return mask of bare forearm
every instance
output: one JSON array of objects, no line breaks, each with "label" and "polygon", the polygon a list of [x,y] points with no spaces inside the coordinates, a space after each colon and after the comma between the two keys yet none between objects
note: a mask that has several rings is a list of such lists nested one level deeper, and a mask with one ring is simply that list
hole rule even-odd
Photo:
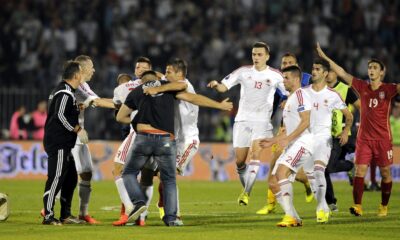
[{"label": "bare forearm", "polygon": [[345,114],[345,126],[343,130],[344,132],[348,133],[351,129],[351,127],[353,123],[354,118],[353,117],[353,113],[352,115],[350,111],[349,110],[347,114]]},{"label": "bare forearm", "polygon": [[202,95],[196,94],[189,94],[190,98],[185,99],[187,100],[187,101],[199,106],[212,108],[221,109],[220,104],[220,103]]},{"label": "bare forearm", "polygon": [[113,103],[112,99],[104,98],[98,98],[93,101],[95,106],[99,107],[106,108],[114,109],[115,107],[114,103]]},{"label": "bare forearm", "polygon": [[186,89],[187,88],[187,84],[184,82],[170,82],[170,83],[162,85],[158,87],[157,86],[158,92],[175,91],[182,91]]}]

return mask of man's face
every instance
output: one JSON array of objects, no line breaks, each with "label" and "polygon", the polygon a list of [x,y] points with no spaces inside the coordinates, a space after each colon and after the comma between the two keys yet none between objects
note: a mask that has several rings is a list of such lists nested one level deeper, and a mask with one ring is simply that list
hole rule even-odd
[{"label": "man's face", "polygon": [[258,68],[260,67],[264,67],[269,58],[269,55],[265,49],[266,48],[260,47],[262,48],[253,48],[252,51],[252,58],[254,66]]},{"label": "man's face", "polygon": [[323,69],[322,65],[318,64],[313,64],[312,71],[312,81],[315,82],[319,82],[324,81],[327,75],[326,71]]},{"label": "man's face", "polygon": [[337,74],[333,71],[331,69],[331,72],[330,70],[326,79],[326,82],[329,84],[333,83],[337,81]]},{"label": "man's face", "polygon": [[136,77],[140,78],[140,76],[141,76],[143,72],[150,70],[151,70],[151,68],[149,64],[145,62],[138,62],[135,67],[135,71],[134,73]]},{"label": "man's face", "polygon": [[167,80],[172,82],[177,81],[181,78],[179,78],[179,73],[172,67],[174,66],[167,66],[166,69],[165,76]]},{"label": "man's face", "polygon": [[380,66],[379,64],[375,62],[372,62],[368,64],[368,75],[371,81],[379,81],[383,79],[385,72]]},{"label": "man's face", "polygon": [[294,57],[290,56],[284,56],[286,57],[282,57],[281,64],[281,69],[283,69],[290,66],[296,65],[296,66],[298,65],[296,59]]},{"label": "man's face", "polygon": [[283,72],[283,83],[286,90],[290,92],[295,89],[292,88],[294,88],[295,82],[298,79],[290,72]]},{"label": "man's face", "polygon": [[84,61],[81,65],[80,63],[81,67],[82,81],[89,81],[91,80],[93,75],[95,71],[93,63],[91,60],[86,60],[88,61]]}]

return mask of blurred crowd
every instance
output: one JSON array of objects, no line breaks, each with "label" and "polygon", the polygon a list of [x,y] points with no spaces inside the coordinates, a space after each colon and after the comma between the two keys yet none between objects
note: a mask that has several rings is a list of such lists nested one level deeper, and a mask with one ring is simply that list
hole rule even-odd
[{"label": "blurred crowd", "polygon": [[[400,73],[400,51],[397,42],[400,37],[400,20],[396,17],[400,12],[400,2],[393,0],[283,0],[279,1],[267,0],[262,1],[252,0],[191,1],[187,0],[20,0],[12,1],[0,0],[0,74],[1,88],[16,88],[39,89],[46,92],[60,80],[59,74],[64,61],[80,54],[90,55],[94,61],[96,70],[94,78],[90,84],[93,90],[103,97],[112,97],[112,92],[116,84],[116,76],[121,72],[132,73],[136,56],[145,56],[151,59],[155,69],[163,72],[166,61],[172,57],[181,57],[189,63],[188,78],[193,84],[197,92],[218,99],[228,96],[237,101],[239,89],[222,96],[206,88],[206,83],[213,79],[220,79],[241,65],[251,63],[251,47],[253,43],[260,40],[268,43],[271,48],[271,58],[268,64],[277,68],[280,64],[280,57],[288,51],[297,55],[301,66],[306,71],[310,71],[314,55],[314,44],[318,41],[331,57],[353,75],[366,78],[367,74],[367,62],[371,55],[380,59],[387,65],[386,82],[398,82],[397,77]],[[232,116],[202,109],[199,116],[200,136],[202,140],[226,141],[224,136],[229,133]],[[109,132],[118,128],[108,128],[113,120],[111,112],[93,111],[87,115],[89,129],[90,119],[105,119],[91,129],[93,138],[118,138],[118,133]],[[100,114],[111,115],[106,117]]]}]

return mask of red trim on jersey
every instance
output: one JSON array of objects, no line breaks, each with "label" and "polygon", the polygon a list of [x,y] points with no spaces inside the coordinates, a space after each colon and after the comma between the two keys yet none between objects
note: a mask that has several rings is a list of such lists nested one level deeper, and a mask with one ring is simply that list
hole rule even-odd
[{"label": "red trim on jersey", "polygon": [[299,104],[299,105],[303,105],[303,99],[302,92],[299,90],[297,90],[296,93]]},{"label": "red trim on jersey", "polygon": [[242,66],[234,70],[231,74],[232,74],[238,71],[243,68],[251,68],[254,66],[252,65],[246,65]]},{"label": "red trim on jersey", "polygon": [[343,102],[345,102],[340,94],[335,90],[329,87],[327,87],[327,89],[337,94]]}]

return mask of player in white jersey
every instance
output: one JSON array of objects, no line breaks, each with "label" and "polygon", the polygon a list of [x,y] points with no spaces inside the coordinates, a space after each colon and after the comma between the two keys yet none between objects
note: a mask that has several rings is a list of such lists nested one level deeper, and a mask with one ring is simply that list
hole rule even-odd
[{"label": "player in white jersey", "polygon": [[[272,68],[266,64],[270,57],[268,45],[262,42],[258,42],[253,45],[252,52],[253,66],[244,66],[238,69],[227,76],[219,83],[215,80],[211,81],[207,86],[215,89],[219,92],[225,92],[234,86],[239,84],[241,85],[239,106],[233,129],[233,145],[235,152],[237,170],[241,183],[244,188],[238,199],[239,205],[247,205],[249,200],[249,196],[255,181],[259,167],[260,161],[261,149],[259,146],[259,140],[263,138],[269,138],[273,137],[271,120],[271,116],[273,109],[273,102],[276,89],[280,89],[282,93],[286,93],[284,88],[282,74],[277,70]],[[245,164],[249,152],[251,146],[251,153],[249,167]]]},{"label": "player in white jersey", "polygon": [[326,60],[318,59],[314,61],[312,69],[312,83],[313,84],[303,89],[311,98],[312,107],[311,114],[311,131],[313,134],[316,141],[314,143],[314,153],[312,156],[312,161],[304,165],[304,169],[311,185],[315,197],[318,203],[316,211],[317,221],[319,223],[324,223],[328,222],[330,214],[330,210],[325,198],[326,190],[325,168],[328,164],[332,147],[332,137],[331,133],[333,110],[340,110],[346,118],[345,126],[340,138],[340,144],[345,145],[348,140],[348,135],[353,121],[353,117],[347,106],[338,93],[334,90],[327,87],[326,80],[329,73],[329,64]]},{"label": "player in white jersey", "polygon": [[[91,192],[91,181],[93,168],[92,163],[92,159],[87,144],[82,144],[78,138],[75,145],[72,150],[72,154],[74,158],[77,171],[80,177],[79,186],[79,193],[80,203],[79,218],[90,224],[97,224],[98,222],[88,214],[88,208]],[[114,105],[110,99],[99,98],[91,89],[87,82],[90,81],[95,71],[91,58],[84,55],[80,55],[74,59],[81,65],[85,80],[77,89],[75,94],[78,105],[83,105],[85,108],[91,106],[96,107],[114,108]],[[82,109],[79,116],[79,123],[82,129],[84,127],[84,112]]]},{"label": "player in white jersey", "polygon": [[275,194],[278,202],[286,213],[282,220],[276,225],[281,227],[302,226],[302,222],[295,209],[293,203],[293,188],[292,183],[298,170],[308,161],[311,161],[311,157],[313,149],[313,136],[310,130],[311,100],[307,93],[302,89],[300,84],[301,76],[301,69],[296,66],[291,66],[282,70],[283,74],[285,87],[290,93],[283,111],[283,123],[287,134],[281,134],[275,137],[268,139],[264,139],[260,141],[260,146],[266,148],[276,143],[285,150],[278,159],[272,171],[272,175],[277,178],[278,187],[271,187],[272,190],[279,190]]},{"label": "player in white jersey", "polygon": [[[114,158],[114,166],[113,173],[114,179],[118,192],[120,198],[122,203],[121,207],[120,216],[118,220],[113,222],[113,226],[122,226],[126,224],[128,220],[128,216],[125,212],[125,206],[131,205],[131,202],[121,176],[125,163],[129,159],[131,154],[131,150],[136,134],[134,130],[129,126],[129,133],[125,135],[122,144],[120,145]],[[135,69],[134,73],[135,77],[134,81],[129,75],[125,74],[120,74],[118,78],[118,83],[121,78],[129,79],[129,81],[123,83],[116,87],[114,91],[113,101],[118,109],[124,103],[127,96],[130,92],[138,86],[142,84],[140,77],[142,73],[146,71],[151,70],[152,66],[151,62],[148,58],[144,57],[139,57],[136,61]],[[148,199],[152,198],[153,189],[152,186],[148,189],[143,189]],[[144,225],[144,221],[138,221],[135,223],[138,225]],[[131,113],[131,120],[137,112],[136,110]]]}]

